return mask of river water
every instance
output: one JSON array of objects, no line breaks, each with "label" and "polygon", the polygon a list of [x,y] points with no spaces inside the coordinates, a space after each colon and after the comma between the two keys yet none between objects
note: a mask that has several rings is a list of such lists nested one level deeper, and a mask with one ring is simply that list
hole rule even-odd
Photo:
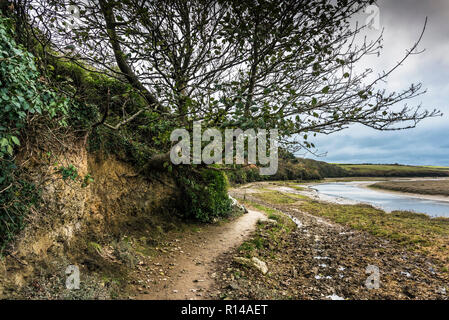
[{"label": "river water", "polygon": [[321,194],[336,198],[341,198],[359,202],[371,204],[388,212],[396,210],[412,211],[426,214],[433,217],[449,217],[449,201],[442,201],[423,199],[417,197],[374,190],[363,186],[369,183],[374,183],[367,181],[359,181],[355,182],[348,182],[326,183],[311,186]]}]

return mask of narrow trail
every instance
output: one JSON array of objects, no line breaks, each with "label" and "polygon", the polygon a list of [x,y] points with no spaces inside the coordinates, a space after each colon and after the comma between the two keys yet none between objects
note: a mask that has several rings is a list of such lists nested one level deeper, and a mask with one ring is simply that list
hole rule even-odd
[{"label": "narrow trail", "polygon": [[248,213],[228,223],[220,225],[213,225],[202,228],[200,232],[193,232],[185,234],[179,239],[175,239],[181,249],[174,254],[170,255],[161,255],[154,264],[161,270],[160,279],[151,285],[148,292],[139,295],[135,298],[140,300],[179,299],[206,299],[214,295],[209,291],[214,281],[215,274],[213,273],[215,260],[222,254],[238,246],[254,231],[258,220],[263,220],[267,217],[262,213],[257,211],[249,210]]}]

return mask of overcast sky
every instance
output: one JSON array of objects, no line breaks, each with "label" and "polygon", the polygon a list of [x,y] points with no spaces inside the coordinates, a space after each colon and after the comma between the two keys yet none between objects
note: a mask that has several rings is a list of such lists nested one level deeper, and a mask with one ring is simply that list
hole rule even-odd
[{"label": "overcast sky", "polygon": [[[321,153],[327,152],[326,156],[317,159],[329,162],[354,163],[395,163],[425,165],[449,165],[449,0],[380,0],[378,1],[380,20],[380,27],[384,29],[384,49],[381,56],[368,58],[361,67],[370,67],[374,69],[376,74],[394,65],[404,54],[406,49],[411,47],[420,35],[426,16],[428,17],[428,25],[419,49],[425,49],[424,53],[410,57],[389,79],[387,88],[392,91],[406,88],[412,83],[422,82],[428,93],[407,104],[421,104],[429,109],[437,108],[443,112],[443,117],[427,119],[420,123],[417,128],[403,131],[391,132],[381,132],[365,127],[357,125],[338,133],[327,136],[318,136],[314,141]],[[376,34],[373,29],[372,35]]]}]

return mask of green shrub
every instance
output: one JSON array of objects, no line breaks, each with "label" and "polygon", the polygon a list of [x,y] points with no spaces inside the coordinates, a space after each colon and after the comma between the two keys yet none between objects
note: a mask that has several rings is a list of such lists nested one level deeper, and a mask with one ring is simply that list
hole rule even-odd
[{"label": "green shrub", "polygon": [[183,192],[182,206],[181,210],[186,218],[195,219],[204,222],[211,222],[214,218],[225,217],[230,213],[231,207],[231,202],[227,194],[228,182],[224,173],[220,171],[209,169],[203,169],[200,173],[184,170],[179,173],[179,184]]}]

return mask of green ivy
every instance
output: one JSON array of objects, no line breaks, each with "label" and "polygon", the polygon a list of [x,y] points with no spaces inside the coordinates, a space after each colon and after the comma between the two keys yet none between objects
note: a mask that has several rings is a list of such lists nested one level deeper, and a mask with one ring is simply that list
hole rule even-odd
[{"label": "green ivy", "polygon": [[69,180],[73,181],[80,182],[82,188],[83,188],[87,187],[90,183],[94,181],[93,177],[89,173],[87,174],[83,177],[79,175],[78,170],[73,164],[71,164],[66,167],[64,166],[56,167],[54,168],[56,173],[60,174],[62,178],[64,181]]},{"label": "green ivy", "polygon": [[[69,100],[45,87],[45,81],[41,78],[34,61],[34,56],[15,42],[11,34],[11,21],[1,16],[0,17],[0,159],[7,155],[13,155],[15,147],[20,146],[20,130],[24,128],[27,117],[34,114],[41,114],[45,113],[52,118],[58,115],[67,115],[69,106]],[[66,125],[63,119],[61,124]]]},{"label": "green ivy", "polygon": [[68,179],[75,181],[78,177],[78,171],[76,167],[73,165],[71,164],[67,167],[62,166],[60,167],[55,169],[57,173],[61,174],[62,178],[64,181]]},{"label": "green ivy", "polygon": [[22,230],[25,224],[25,219],[31,208],[39,206],[40,193],[32,183],[23,178],[23,168],[18,168],[14,162],[15,152],[21,143],[21,134],[24,130],[29,119],[35,115],[42,115],[49,119],[58,116],[59,124],[65,126],[69,108],[74,105],[72,101],[48,88],[44,79],[40,74],[36,66],[34,56],[14,41],[12,34],[13,24],[11,20],[0,15],[0,255],[4,250],[6,246],[13,238],[18,231]]}]

